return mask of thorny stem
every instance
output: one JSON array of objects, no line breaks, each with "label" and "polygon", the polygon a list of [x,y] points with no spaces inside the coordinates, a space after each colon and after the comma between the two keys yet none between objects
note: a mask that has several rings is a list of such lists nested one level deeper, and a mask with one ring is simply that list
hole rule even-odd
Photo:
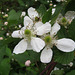
[{"label": "thorny stem", "polygon": [[46,75],[50,75],[51,72],[54,68],[57,63],[55,61],[52,66]]},{"label": "thorny stem", "polygon": [[[50,66],[55,64],[55,62],[53,60],[52,62],[48,64],[48,66],[39,74],[41,75],[45,74],[43,73],[47,71]],[[51,67],[53,70],[54,67],[53,68]],[[52,71],[52,70],[51,70],[51,71]]]}]

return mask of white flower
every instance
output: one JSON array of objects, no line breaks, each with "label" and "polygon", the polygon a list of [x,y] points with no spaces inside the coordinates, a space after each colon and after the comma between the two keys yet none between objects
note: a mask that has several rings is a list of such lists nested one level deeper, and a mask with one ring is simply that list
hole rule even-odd
[{"label": "white flower", "polygon": [[28,14],[31,19],[34,20],[35,20],[36,17],[39,17],[39,15],[35,8],[31,7],[28,9]]},{"label": "white flower", "polygon": [[56,0],[57,2],[61,2],[63,0]]},{"label": "white flower", "polygon": [[72,21],[75,17],[75,11],[67,11],[65,15],[66,16],[62,16],[62,14],[59,14],[58,19],[57,17],[57,22],[61,24],[66,23],[64,24],[68,23],[71,23]]},{"label": "white flower", "polygon": [[75,47],[75,42],[72,40],[67,38],[63,38],[58,40],[56,40],[55,36],[60,29],[60,25],[57,23],[55,23],[52,27],[50,33],[51,34],[45,37],[45,41],[47,45],[43,50],[40,57],[41,62],[45,63],[49,63],[51,61],[53,54],[53,53],[52,49],[51,49],[54,44],[60,51],[67,52],[69,52],[74,51]]},{"label": "white flower", "polygon": [[52,10],[52,16],[54,14],[56,9],[54,7]]},{"label": "white flower", "polygon": [[57,0],[55,1],[59,2],[63,1],[62,2],[67,0]]},{"label": "white flower", "polygon": [[[30,16],[32,17],[30,18],[27,16],[25,16],[24,19],[24,27],[20,29],[22,30],[20,30],[15,31],[12,33],[12,37],[17,38],[25,38],[21,40],[15,47],[13,53],[17,54],[25,52],[27,50],[32,50],[38,52],[40,52],[43,48],[45,46],[45,42],[41,39],[35,36],[38,35],[40,36],[49,32],[50,32],[51,28],[51,26],[49,22],[46,22],[44,25],[41,21],[37,22],[34,22],[31,18],[34,16]],[[36,14],[34,15],[38,15],[37,14],[35,11]],[[39,25],[38,26],[38,24],[39,24]]]},{"label": "white flower", "polygon": [[67,64],[71,67],[73,66],[73,62],[69,62],[71,63]]},{"label": "white flower", "polygon": [[26,15],[26,12],[22,12],[21,17]]},{"label": "white flower", "polygon": [[8,25],[8,22],[4,22],[4,25]]}]

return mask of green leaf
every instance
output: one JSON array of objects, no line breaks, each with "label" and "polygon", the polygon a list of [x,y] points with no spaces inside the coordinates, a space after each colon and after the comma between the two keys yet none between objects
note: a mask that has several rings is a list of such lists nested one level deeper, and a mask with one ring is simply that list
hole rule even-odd
[{"label": "green leaf", "polygon": [[21,13],[22,12],[16,12],[15,10],[11,10],[9,13],[8,20],[8,24],[12,25],[17,23],[20,17]]},{"label": "green leaf", "polygon": [[58,31],[57,35],[59,39],[63,38],[67,38],[68,37],[68,33],[66,28],[63,26],[60,27],[62,28]]},{"label": "green leaf", "polygon": [[21,6],[25,6],[24,2],[22,1],[24,0],[18,0],[18,2],[20,5]]},{"label": "green leaf", "polygon": [[46,12],[42,18],[42,22],[44,23],[48,22],[51,18],[52,10],[52,8],[49,8],[48,12],[47,10]]},{"label": "green leaf", "polygon": [[55,9],[56,9],[55,12],[51,17],[51,24],[54,24],[57,18],[63,7],[61,4],[58,4]]},{"label": "green leaf", "polygon": [[6,55],[10,57],[12,54],[10,49],[8,48],[6,48]]},{"label": "green leaf", "polygon": [[68,29],[69,37],[73,40],[75,41],[75,19],[74,19],[71,24],[70,24]]},{"label": "green leaf", "polygon": [[63,75],[64,73],[64,71],[62,70],[55,70],[50,74],[53,75]]},{"label": "green leaf", "polygon": [[66,75],[75,75],[75,70],[71,70],[73,71],[68,72]]},{"label": "green leaf", "polygon": [[69,52],[65,53],[67,52],[62,52],[58,50],[55,49],[54,52],[54,61],[62,64],[69,64],[72,60],[73,62],[74,56],[74,52]]},{"label": "green leaf", "polygon": [[17,62],[18,60],[18,62],[21,66],[25,66],[24,65],[27,60],[29,60],[33,63],[34,62],[39,61],[39,55],[40,57],[39,53],[37,53],[33,51],[26,51],[26,52],[19,54],[15,55],[17,54],[13,55],[13,57]]},{"label": "green leaf", "polygon": [[6,59],[2,60],[2,61],[0,65],[0,75],[9,75],[10,69],[10,63],[9,65],[10,60],[9,59]]},{"label": "green leaf", "polygon": [[2,61],[4,56],[6,53],[6,46],[5,45],[1,47],[0,48],[0,63]]},{"label": "green leaf", "polygon": [[40,16],[43,17],[44,13],[46,12],[46,8],[45,5],[41,4],[37,10]]}]

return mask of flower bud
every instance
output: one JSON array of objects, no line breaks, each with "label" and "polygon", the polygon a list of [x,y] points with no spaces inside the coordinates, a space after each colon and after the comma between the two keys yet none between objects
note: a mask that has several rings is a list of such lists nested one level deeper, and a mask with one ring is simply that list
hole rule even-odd
[{"label": "flower bud", "polygon": [[32,61],[28,60],[25,62],[25,66],[30,66],[31,62]]}]

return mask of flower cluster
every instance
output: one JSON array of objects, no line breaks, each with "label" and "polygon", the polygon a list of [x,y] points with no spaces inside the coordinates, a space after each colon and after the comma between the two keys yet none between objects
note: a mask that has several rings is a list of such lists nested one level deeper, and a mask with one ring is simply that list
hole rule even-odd
[{"label": "flower cluster", "polygon": [[42,50],[40,58],[41,62],[45,63],[49,63],[51,61],[53,54],[53,52],[51,48],[54,46],[55,46],[61,51],[66,52],[70,52],[74,50],[75,48],[75,42],[72,40],[68,38],[63,38],[58,40],[56,37],[57,32],[59,31],[61,27],[60,26],[57,22],[52,26],[51,25],[49,22],[47,22],[44,24],[43,24],[41,19],[38,13],[35,9],[36,8],[30,7],[28,10],[28,16],[25,15],[24,20],[24,27],[23,27],[19,30],[15,31],[12,33],[12,37],[16,38],[20,38],[22,39],[15,47],[13,51],[13,53],[17,54],[25,52],[27,50],[32,50],[36,52],[40,52]]}]

